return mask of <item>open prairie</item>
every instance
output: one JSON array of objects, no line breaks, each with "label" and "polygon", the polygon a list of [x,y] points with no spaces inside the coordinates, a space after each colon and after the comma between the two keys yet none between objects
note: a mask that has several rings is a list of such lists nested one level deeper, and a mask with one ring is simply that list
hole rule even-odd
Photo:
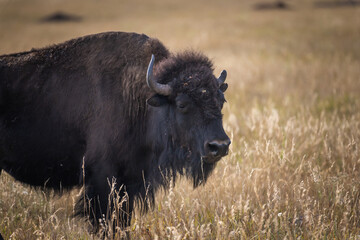
[{"label": "open prairie", "polygon": [[[329,7],[310,1],[286,1],[290,8],[256,10],[253,5],[259,1],[173,0],[86,0],[0,0],[0,54],[18,52],[46,46],[84,35],[107,31],[123,31],[143,33],[159,39],[172,51],[177,52],[191,48],[203,52],[214,61],[216,75],[223,69],[227,70],[229,87],[226,93],[227,102],[223,109],[225,129],[232,140],[230,154],[219,163],[206,185],[193,189],[190,181],[182,179],[166,192],[158,192],[155,208],[143,216],[137,211],[130,226],[126,231],[130,239],[360,239],[360,5]],[[76,189],[60,196],[21,184],[4,172],[0,175],[0,232],[5,239],[98,239],[88,231],[88,225],[85,220],[72,218],[74,200],[80,190]],[[81,21],[57,23],[39,21],[44,17],[59,11],[80,16]],[[126,233],[119,231],[115,236],[119,238]]]}]

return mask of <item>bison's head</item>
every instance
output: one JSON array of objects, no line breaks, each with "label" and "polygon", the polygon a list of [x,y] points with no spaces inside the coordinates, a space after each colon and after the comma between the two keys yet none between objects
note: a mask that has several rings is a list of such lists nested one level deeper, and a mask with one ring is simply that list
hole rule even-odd
[{"label": "bison's head", "polygon": [[179,172],[193,178],[195,186],[205,181],[217,162],[228,153],[230,141],[223,128],[221,111],[225,102],[224,93],[227,87],[225,82],[226,70],[217,78],[213,75],[212,63],[203,55],[191,52],[187,52],[169,58],[159,63],[154,70],[154,56],[152,56],[147,73],[147,85],[153,90],[153,94],[147,101],[149,108],[148,142],[152,145],[152,150],[157,156],[159,168]]}]

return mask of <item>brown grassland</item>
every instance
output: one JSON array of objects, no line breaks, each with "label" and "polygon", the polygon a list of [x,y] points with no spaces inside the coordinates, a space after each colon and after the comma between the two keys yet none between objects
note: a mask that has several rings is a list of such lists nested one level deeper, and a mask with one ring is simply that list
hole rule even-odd
[{"label": "brown grassland", "polygon": [[[316,8],[312,1],[288,1],[292,9],[257,11],[252,8],[255,1],[221,0],[146,1],[136,0],[75,0],[0,0],[0,54],[17,52],[50,45],[83,35],[107,31],[127,31],[143,33],[159,39],[172,51],[180,51],[190,48],[204,52],[214,61],[216,74],[227,68],[229,88],[226,93],[227,102],[224,107],[224,126],[232,141],[230,154],[221,161],[205,186],[194,189],[188,180],[182,178],[167,192],[158,192],[155,208],[144,215],[136,212],[130,227],[126,231],[130,239],[360,239],[360,7]],[[79,188],[59,196],[21,184],[4,172],[0,175],[0,231],[5,239],[99,239],[98,235],[90,234],[86,220],[72,218],[74,200],[79,192]],[[83,21],[72,23],[39,23],[41,17],[59,10],[82,16]],[[119,238],[126,233],[119,231],[114,237]]]}]

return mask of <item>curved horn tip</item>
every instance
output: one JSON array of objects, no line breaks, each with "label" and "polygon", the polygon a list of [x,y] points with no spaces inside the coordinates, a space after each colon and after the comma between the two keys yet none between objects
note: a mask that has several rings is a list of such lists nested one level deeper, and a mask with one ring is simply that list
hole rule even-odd
[{"label": "curved horn tip", "polygon": [[223,70],[220,75],[220,78],[225,80],[227,76],[227,71],[225,70]]},{"label": "curved horn tip", "polygon": [[154,54],[152,54],[151,59],[149,63],[147,71],[146,78],[147,85],[151,88],[151,84],[150,82],[152,78],[153,66],[155,59]]},{"label": "curved horn tip", "polygon": [[225,83],[224,82],[227,76],[227,74],[226,70],[223,70],[220,75],[218,79],[219,84]]},{"label": "curved horn tip", "polygon": [[146,81],[149,88],[161,95],[162,95],[166,96],[171,95],[172,89],[170,85],[166,84],[160,84],[154,79],[153,74],[153,67],[155,59],[154,54],[152,54],[150,62],[148,66],[146,77]]}]

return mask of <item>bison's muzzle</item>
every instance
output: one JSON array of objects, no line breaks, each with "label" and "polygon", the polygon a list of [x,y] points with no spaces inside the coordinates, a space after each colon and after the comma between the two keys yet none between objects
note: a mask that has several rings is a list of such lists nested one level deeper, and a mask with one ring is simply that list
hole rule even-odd
[{"label": "bison's muzzle", "polygon": [[208,142],[205,143],[205,150],[206,156],[203,157],[203,160],[207,163],[214,163],[220,160],[220,159],[228,154],[229,146],[231,143],[230,139],[228,138],[224,140],[215,140]]}]

